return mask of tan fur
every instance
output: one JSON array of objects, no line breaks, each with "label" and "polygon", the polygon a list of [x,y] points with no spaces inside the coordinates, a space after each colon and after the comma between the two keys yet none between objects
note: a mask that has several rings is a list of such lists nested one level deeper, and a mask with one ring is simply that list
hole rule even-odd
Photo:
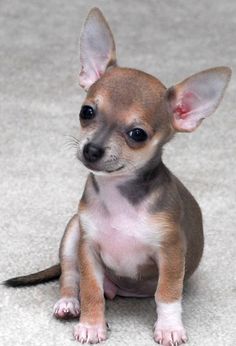
[{"label": "tan fur", "polygon": [[83,323],[84,322],[92,324],[105,323],[104,314],[105,309],[105,305],[102,287],[97,283],[97,279],[95,275],[95,269],[93,263],[91,260],[91,251],[87,242],[84,236],[84,232],[81,227],[81,240],[79,246],[79,266],[81,279],[80,288],[81,310],[81,315],[80,322]]},{"label": "tan fur", "polygon": [[157,302],[164,302],[169,303],[181,299],[183,286],[184,270],[185,259],[183,246],[181,241],[179,239],[171,246],[167,243],[160,248],[158,255],[159,279],[157,290],[155,296]]},{"label": "tan fur", "polygon": [[[66,251],[66,244],[70,241],[71,233],[75,228],[79,234],[79,221],[78,214],[75,214],[71,219],[68,224],[65,231],[61,244],[60,251],[59,250],[60,256],[60,262],[61,266],[62,274],[60,278],[60,293],[62,298],[64,297],[66,298],[71,297],[78,298],[79,290],[79,284],[78,279],[75,275],[79,276],[78,271],[78,266],[77,262],[78,254],[78,249],[71,257]],[[78,241],[79,244],[79,238]]]}]

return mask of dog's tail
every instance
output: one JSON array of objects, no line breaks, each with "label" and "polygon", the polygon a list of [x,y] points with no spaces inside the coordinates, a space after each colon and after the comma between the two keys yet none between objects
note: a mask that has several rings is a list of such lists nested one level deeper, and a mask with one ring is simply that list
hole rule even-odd
[{"label": "dog's tail", "polygon": [[42,283],[58,279],[60,277],[61,273],[61,268],[60,264],[56,264],[44,270],[31,274],[24,276],[16,277],[6,280],[3,284],[8,287],[19,287],[36,285]]}]

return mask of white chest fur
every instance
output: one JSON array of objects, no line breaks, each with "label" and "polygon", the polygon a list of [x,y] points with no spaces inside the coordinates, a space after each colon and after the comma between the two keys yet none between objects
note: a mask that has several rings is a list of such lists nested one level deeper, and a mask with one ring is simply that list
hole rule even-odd
[{"label": "white chest fur", "polygon": [[[140,266],[148,264],[153,256],[154,249],[151,238],[152,231],[148,215],[144,203],[134,207],[122,195],[114,182],[106,182],[99,178],[99,193],[93,192],[93,198],[90,198],[89,208],[82,212],[81,217],[81,222],[88,237],[99,250],[101,258],[106,266],[114,271],[119,276],[137,277]],[[158,244],[155,244],[155,251]]]}]

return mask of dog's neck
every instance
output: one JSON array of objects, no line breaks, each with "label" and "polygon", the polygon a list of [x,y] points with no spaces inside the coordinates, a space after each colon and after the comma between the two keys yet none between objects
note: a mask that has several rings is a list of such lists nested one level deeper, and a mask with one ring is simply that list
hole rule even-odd
[{"label": "dog's neck", "polygon": [[121,195],[127,199],[132,205],[137,205],[141,203],[147,196],[157,188],[162,185],[165,181],[169,179],[168,170],[162,161],[161,152],[158,152],[155,157],[148,161],[146,165],[140,169],[135,172],[137,173],[130,175],[105,176],[99,175],[93,175],[94,185],[96,185],[96,189],[98,190],[108,186],[119,190]]},{"label": "dog's neck", "polygon": [[143,201],[149,196],[149,194],[153,192],[166,181],[169,177],[167,173],[167,169],[160,158],[160,160],[156,162],[155,161],[151,161],[142,169],[138,172],[136,176],[126,182],[118,187],[122,195],[128,199],[131,204],[136,205],[140,204]]}]

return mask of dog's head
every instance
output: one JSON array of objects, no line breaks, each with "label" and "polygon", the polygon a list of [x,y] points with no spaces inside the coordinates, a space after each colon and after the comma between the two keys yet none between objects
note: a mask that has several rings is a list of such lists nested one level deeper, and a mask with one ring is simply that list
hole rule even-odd
[{"label": "dog's head", "polygon": [[191,76],[180,83],[168,89],[155,77],[137,70],[118,67],[116,61],[115,43],[110,29],[100,9],[94,8],[90,12],[86,20],[81,36],[80,57],[81,61],[80,84],[88,93],[83,103],[80,113],[81,126],[78,153],[78,157],[86,167],[98,174],[123,175],[129,175],[145,166],[148,162],[160,159],[161,149],[164,144],[173,137],[176,131],[189,132],[197,128],[203,119],[210,115],[219,105],[231,75],[231,70],[226,67],[219,67],[210,69]]}]

